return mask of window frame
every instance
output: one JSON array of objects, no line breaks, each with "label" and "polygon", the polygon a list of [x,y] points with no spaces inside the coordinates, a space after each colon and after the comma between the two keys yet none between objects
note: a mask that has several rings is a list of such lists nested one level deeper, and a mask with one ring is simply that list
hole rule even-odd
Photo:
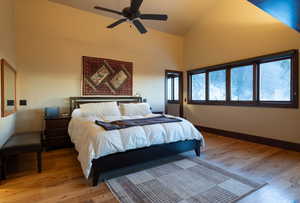
[{"label": "window frame", "polygon": [[[261,56],[227,63],[223,64],[206,67],[187,71],[187,92],[188,104],[203,105],[216,105],[239,106],[269,107],[288,108],[298,108],[299,98],[298,94],[299,84],[298,78],[299,76],[299,53],[296,49],[278,53]],[[279,60],[291,59],[291,85],[290,89],[291,93],[291,101],[259,101],[260,87],[260,64],[270,62],[281,61]],[[249,65],[253,65],[253,101],[235,101],[231,100],[231,69]],[[222,70],[226,69],[226,100],[221,101],[217,101],[209,100],[209,73],[215,71]],[[206,84],[205,90],[206,94],[206,100],[192,100],[192,81],[191,77],[196,74],[200,74],[205,72]]]}]

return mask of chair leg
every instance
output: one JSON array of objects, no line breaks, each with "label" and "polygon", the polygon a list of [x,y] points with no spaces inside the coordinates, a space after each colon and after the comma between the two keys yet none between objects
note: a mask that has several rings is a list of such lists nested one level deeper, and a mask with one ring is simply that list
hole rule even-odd
[{"label": "chair leg", "polygon": [[42,171],[42,152],[40,151],[38,152],[37,153],[37,163],[38,173],[41,173]]},{"label": "chair leg", "polygon": [[0,157],[0,182],[3,178],[3,164],[2,157]]},{"label": "chair leg", "polygon": [[6,164],[7,166],[6,162],[6,158],[4,157],[2,157],[1,162],[2,162],[1,171],[1,179],[4,180],[6,179],[6,171],[7,167]]}]

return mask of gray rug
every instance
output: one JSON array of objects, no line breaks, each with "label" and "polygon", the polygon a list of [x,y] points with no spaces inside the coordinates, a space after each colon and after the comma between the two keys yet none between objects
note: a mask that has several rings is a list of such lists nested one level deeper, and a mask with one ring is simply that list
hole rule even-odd
[{"label": "gray rug", "polygon": [[118,200],[123,203],[182,203],[195,202],[207,203],[214,202],[227,203],[234,202],[264,186],[266,184],[246,178],[236,174],[231,173],[199,159],[195,158],[196,159],[185,159],[168,163],[163,165],[108,180],[106,183]]}]

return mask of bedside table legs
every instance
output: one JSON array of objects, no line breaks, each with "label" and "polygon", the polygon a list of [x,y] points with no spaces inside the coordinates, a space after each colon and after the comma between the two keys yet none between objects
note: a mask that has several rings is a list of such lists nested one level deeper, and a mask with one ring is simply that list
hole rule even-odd
[{"label": "bedside table legs", "polygon": [[38,173],[41,173],[42,171],[42,152],[37,152],[37,163]]}]

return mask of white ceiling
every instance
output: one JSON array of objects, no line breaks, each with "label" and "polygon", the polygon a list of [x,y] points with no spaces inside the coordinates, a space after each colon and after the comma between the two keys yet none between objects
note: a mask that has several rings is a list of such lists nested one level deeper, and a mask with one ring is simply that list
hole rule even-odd
[{"label": "white ceiling", "polygon": [[[144,20],[143,23],[146,26],[160,31],[178,35],[184,35],[190,28],[194,22],[198,20],[200,15],[206,10],[213,6],[219,0],[144,0],[141,8],[141,12],[144,13],[167,14],[169,18],[167,22],[160,21],[156,21]],[[92,12],[97,14],[114,18],[118,20],[121,16],[107,12],[96,10],[94,8],[95,5],[121,11],[124,8],[130,6],[130,0],[49,0],[54,2],[59,3],[80,9]]]}]

